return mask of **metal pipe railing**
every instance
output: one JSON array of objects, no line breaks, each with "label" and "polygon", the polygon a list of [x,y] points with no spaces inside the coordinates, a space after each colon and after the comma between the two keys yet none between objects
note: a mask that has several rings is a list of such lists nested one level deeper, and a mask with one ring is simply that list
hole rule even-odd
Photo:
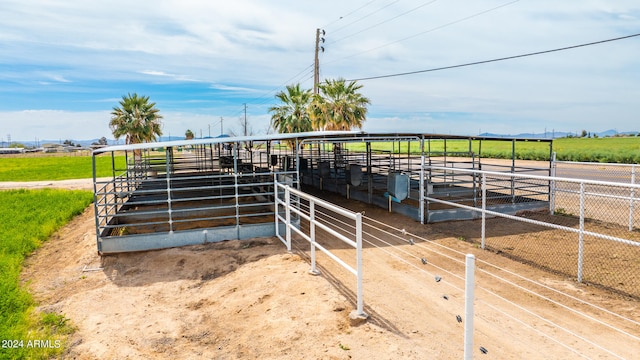
[{"label": "metal pipe railing", "polygon": [[[286,245],[291,252],[292,232],[294,232],[310,243],[311,265],[311,273],[317,273],[316,262],[316,249],[320,250],[330,258],[338,263],[357,278],[357,302],[354,316],[365,319],[368,315],[364,313],[363,293],[362,244],[362,214],[353,212],[312,196],[286,185],[279,183],[277,179],[274,180],[276,210],[275,215],[276,236]],[[356,249],[356,264],[355,268],[348,264],[316,240],[316,228],[322,229],[334,238],[338,239]],[[328,225],[323,223],[316,218],[317,206],[355,221],[355,226],[354,240]],[[310,226],[309,234],[305,233],[292,223],[291,218],[292,213],[309,222]],[[301,212],[299,202],[300,198],[309,202],[309,213]],[[279,234],[279,225],[281,221],[286,227],[285,239]],[[285,217],[280,216],[278,206],[285,206]],[[297,205],[293,207],[291,197],[295,197]],[[282,192],[284,196],[284,200],[278,196]]]}]

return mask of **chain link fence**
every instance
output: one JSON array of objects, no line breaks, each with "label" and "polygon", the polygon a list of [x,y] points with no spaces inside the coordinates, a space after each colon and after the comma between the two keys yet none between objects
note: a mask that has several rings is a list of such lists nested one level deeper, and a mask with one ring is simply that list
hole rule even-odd
[{"label": "chain link fence", "polygon": [[[614,172],[597,171],[584,165],[564,164],[555,166],[556,177],[503,173],[461,169],[456,171],[474,173],[482,182],[484,202],[474,206],[474,211],[484,212],[478,241],[483,248],[540,268],[575,279],[579,282],[604,288],[622,295],[640,299],[640,209],[636,209],[640,198],[640,186],[631,184],[634,169],[619,167],[607,167],[620,171]],[[518,196],[495,196],[506,189],[506,183],[525,181],[538,188],[549,188],[549,210],[525,210],[506,213],[495,210],[496,205],[512,205],[516,202],[527,201],[528,195]],[[628,183],[593,180],[597,172],[609,178],[629,179]],[[570,179],[587,175],[591,176],[590,180]]]}]

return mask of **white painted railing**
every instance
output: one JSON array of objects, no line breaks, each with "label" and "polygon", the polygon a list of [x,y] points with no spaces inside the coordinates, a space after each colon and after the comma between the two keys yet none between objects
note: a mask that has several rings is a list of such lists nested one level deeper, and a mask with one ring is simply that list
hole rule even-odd
[{"label": "white painted railing", "polygon": [[[495,172],[467,169],[456,169],[437,167],[426,167],[435,170],[445,170],[463,173],[472,174],[481,178],[482,203],[480,207],[471,206],[428,196],[424,196],[424,200],[480,212],[482,217],[481,242],[481,248],[485,250],[486,233],[486,216],[501,217],[570,232],[578,233],[577,278],[578,282],[582,282],[583,277],[584,237],[589,236],[596,238],[603,239],[635,247],[640,247],[640,242],[632,240],[585,230],[585,195],[602,197],[603,192],[596,193],[585,191],[585,185],[606,187],[612,189],[627,189],[623,192],[640,193],[640,185],[611,182],[542,176]],[[579,224],[578,228],[569,227],[489,210],[486,203],[487,193],[487,177],[492,178],[498,177],[542,180],[555,184],[559,182],[575,184],[580,188],[574,192],[579,196]],[[630,201],[637,200],[632,197],[622,197]]]},{"label": "white painted railing", "polygon": [[[275,227],[276,235],[287,247],[288,251],[291,251],[292,243],[292,233],[294,232],[310,243],[311,273],[317,274],[316,263],[316,248],[321,251],[357,277],[357,309],[351,314],[352,318],[368,318],[364,312],[363,297],[362,240],[362,214],[350,211],[295,189],[285,184],[279,183],[277,177],[274,182],[275,210]],[[332,236],[356,249],[356,268],[353,267],[316,241],[316,228],[320,228]],[[335,229],[318,220],[317,215],[325,209],[354,221],[355,234],[353,234],[354,239],[344,235]],[[306,233],[300,229],[299,224],[292,220],[292,213],[309,222],[309,232]],[[301,199],[307,201],[309,205],[308,211],[302,211],[300,204]],[[285,237],[283,238],[280,232],[280,223],[285,224]],[[279,207],[283,206],[285,213],[284,217],[280,214]]]}]

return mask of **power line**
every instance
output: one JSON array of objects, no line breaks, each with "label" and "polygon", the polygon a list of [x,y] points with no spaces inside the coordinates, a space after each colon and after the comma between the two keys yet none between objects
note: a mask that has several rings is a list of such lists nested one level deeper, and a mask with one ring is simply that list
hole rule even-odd
[{"label": "power line", "polygon": [[486,10],[476,13],[436,27],[426,30],[404,38],[373,48],[363,51],[344,57],[338,59],[325,62],[326,63],[332,63],[353,57],[373,51],[398,43],[441,29],[464,21],[474,18],[499,9],[510,5],[520,1],[521,0],[515,0],[508,2]]},{"label": "power line", "polygon": [[332,34],[338,32],[343,29],[346,28],[371,16],[394,4],[400,1],[401,0],[396,0],[384,6],[383,6],[372,12],[357,19],[352,22],[345,25],[334,30],[332,30]]},{"label": "power line", "polygon": [[329,43],[330,44],[336,43],[364,32],[372,29],[386,23],[408,14],[417,10],[425,6],[426,6],[431,4],[439,0],[431,0],[411,9],[400,14],[378,23],[346,36]]},{"label": "power line", "polygon": [[422,70],[407,72],[384,75],[360,78],[348,80],[349,81],[360,81],[394,77],[403,76],[436,71],[445,70],[476,65],[502,61],[550,53],[568,50],[583,47],[621,40],[630,38],[640,36],[640,32],[635,34],[593,42],[570,46],[548,50],[517,55],[468,63],[456,65],[434,68]]},{"label": "power line", "polygon": [[366,7],[372,3],[376,1],[377,0],[372,0],[346,14],[342,16],[328,24],[321,27],[322,28],[326,28],[341,20]]}]

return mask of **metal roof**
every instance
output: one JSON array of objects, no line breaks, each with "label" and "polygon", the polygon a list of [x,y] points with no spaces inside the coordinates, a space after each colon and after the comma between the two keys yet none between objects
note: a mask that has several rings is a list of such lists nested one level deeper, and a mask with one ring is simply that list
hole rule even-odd
[{"label": "metal roof", "polygon": [[528,141],[549,142],[553,139],[529,138],[495,137],[454,135],[438,134],[406,133],[392,133],[386,132],[372,133],[368,133],[361,131],[314,131],[310,132],[276,134],[272,134],[248,136],[208,138],[159,142],[144,143],[110,146],[94,150],[93,154],[118,151],[141,150],[162,147],[175,147],[191,145],[204,145],[235,142],[262,141],[272,141],[298,139],[316,139],[329,138],[347,140],[350,138],[357,140],[370,138],[378,140],[382,138],[412,138],[439,139],[480,140],[514,141]]},{"label": "metal roof", "polygon": [[306,138],[353,135],[365,134],[361,131],[316,131],[314,132],[288,133],[280,134],[274,134],[247,136],[225,137],[170,141],[160,142],[142,143],[110,146],[95,150],[94,154],[99,153],[116,151],[135,150],[148,149],[162,147],[175,147],[191,145],[204,145],[235,142],[260,141],[289,140],[299,138]]}]

